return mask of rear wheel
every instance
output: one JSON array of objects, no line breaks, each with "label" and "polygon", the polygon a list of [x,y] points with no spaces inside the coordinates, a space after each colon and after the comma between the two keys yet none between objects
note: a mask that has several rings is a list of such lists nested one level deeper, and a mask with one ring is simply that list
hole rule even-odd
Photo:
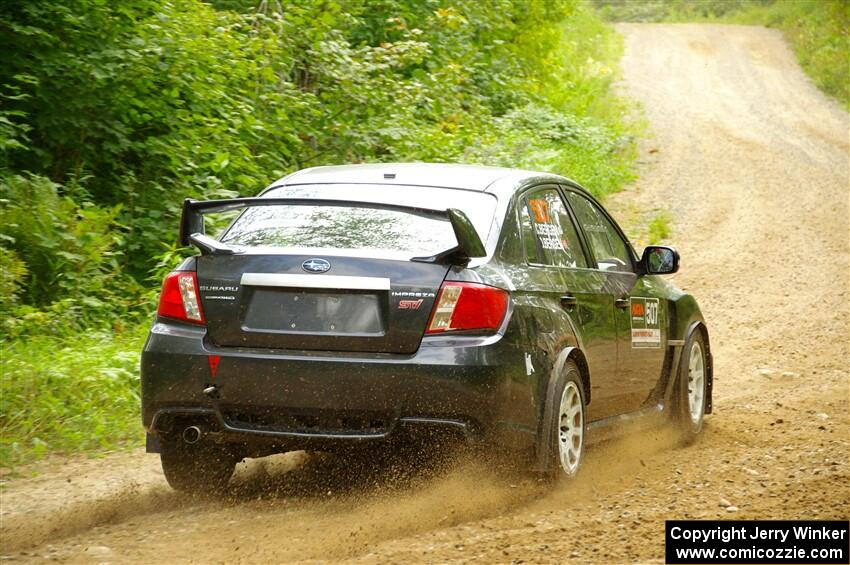
[{"label": "rear wheel", "polygon": [[225,448],[211,444],[187,444],[180,440],[164,440],[161,446],[161,463],[166,480],[173,489],[192,494],[214,494],[221,493],[227,485],[239,459]]},{"label": "rear wheel", "polygon": [[548,445],[539,447],[548,451],[549,462],[546,473],[550,478],[571,477],[576,475],[582,463],[585,447],[586,425],[587,424],[585,395],[579,370],[573,360],[568,360],[551,390],[552,394],[547,403],[543,437]]},{"label": "rear wheel", "polygon": [[676,400],[675,420],[684,441],[688,443],[694,440],[702,430],[707,396],[707,379],[708,379],[705,342],[702,333],[696,329],[687,340],[683,349],[678,378]]}]

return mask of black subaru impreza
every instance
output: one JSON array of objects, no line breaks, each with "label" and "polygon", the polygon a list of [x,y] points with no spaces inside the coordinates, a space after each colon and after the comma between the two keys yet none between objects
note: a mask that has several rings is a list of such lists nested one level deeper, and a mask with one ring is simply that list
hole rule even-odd
[{"label": "black subaru impreza", "polygon": [[[159,452],[167,481],[177,490],[209,491],[226,486],[239,459],[301,449],[323,451],[375,448],[417,430],[450,430],[467,440],[526,453],[531,466],[543,474],[572,476],[579,470],[589,433],[635,416],[663,411],[688,440],[701,431],[704,415],[711,412],[712,364],[707,328],[694,298],[656,276],[676,272],[680,257],[671,247],[649,246],[639,258],[614,220],[592,196],[567,177],[520,170],[440,164],[386,164],[311,168],[290,174],[253,198],[184,202],[180,241],[200,250],[165,278],[156,318],[141,356],[142,410],[149,452]],[[238,210],[238,215],[217,239],[205,235],[204,214]]]}]

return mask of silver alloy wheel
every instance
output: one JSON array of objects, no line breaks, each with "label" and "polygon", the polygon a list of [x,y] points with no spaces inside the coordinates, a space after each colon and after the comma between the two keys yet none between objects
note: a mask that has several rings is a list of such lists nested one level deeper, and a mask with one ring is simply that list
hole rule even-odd
[{"label": "silver alloy wheel", "polygon": [[561,465],[568,476],[576,473],[580,462],[583,446],[584,418],[583,409],[580,392],[575,382],[568,381],[563,391],[560,403],[559,414],[558,446]]},{"label": "silver alloy wheel", "polygon": [[703,416],[705,391],[705,369],[703,352],[699,342],[696,341],[691,345],[688,369],[688,397],[690,418],[694,424],[698,424]]}]

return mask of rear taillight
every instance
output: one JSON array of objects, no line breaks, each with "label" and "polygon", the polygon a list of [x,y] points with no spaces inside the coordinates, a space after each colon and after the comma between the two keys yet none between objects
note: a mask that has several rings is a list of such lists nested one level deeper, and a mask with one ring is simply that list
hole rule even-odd
[{"label": "rear taillight", "polygon": [[205,324],[205,319],[200,304],[197,280],[195,272],[185,272],[177,271],[171,273],[165,278],[158,307],[158,315],[160,316],[197,324]]},{"label": "rear taillight", "polygon": [[426,334],[433,334],[457,331],[487,330],[496,331],[500,328],[506,314],[509,298],[508,292],[494,287],[474,283],[452,282],[443,282]]}]

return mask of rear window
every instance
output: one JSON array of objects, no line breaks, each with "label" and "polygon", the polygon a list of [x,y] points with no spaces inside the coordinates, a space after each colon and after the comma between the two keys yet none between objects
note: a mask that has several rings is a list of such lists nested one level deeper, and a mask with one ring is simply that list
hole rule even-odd
[{"label": "rear window", "polygon": [[[234,246],[288,248],[295,250],[346,250],[362,254],[394,252],[412,256],[432,255],[455,246],[457,242],[449,221],[396,210],[360,207],[282,205],[246,209],[220,240]],[[468,191],[423,187],[375,185],[304,185],[271,190],[263,196],[353,200],[371,204],[393,204],[431,209],[458,208],[469,217],[482,240],[486,242],[496,205],[494,195]]]}]

